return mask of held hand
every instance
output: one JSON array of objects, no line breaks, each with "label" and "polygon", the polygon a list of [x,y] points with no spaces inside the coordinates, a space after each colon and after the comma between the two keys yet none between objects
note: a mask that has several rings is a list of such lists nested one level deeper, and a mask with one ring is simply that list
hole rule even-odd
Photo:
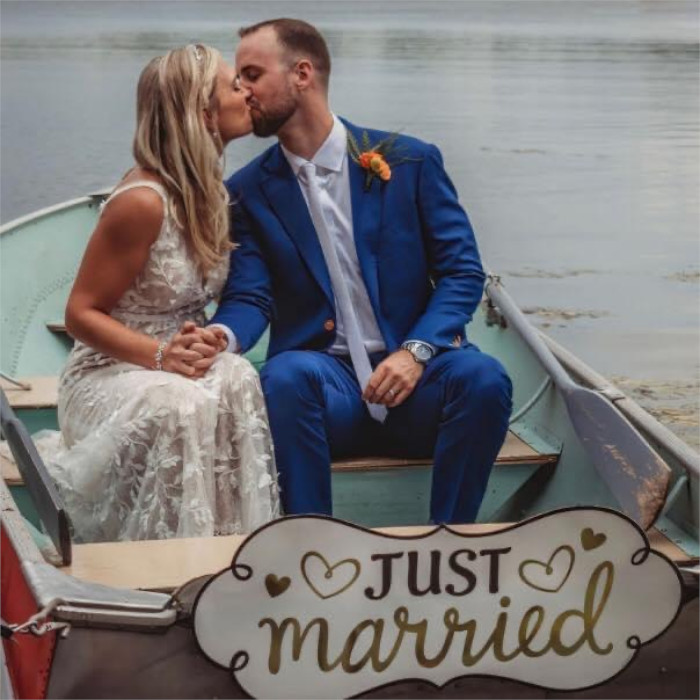
[{"label": "held hand", "polygon": [[410,352],[406,350],[400,350],[391,354],[378,365],[370,378],[363,394],[363,399],[372,403],[382,404],[390,408],[398,406],[410,396],[424,371],[424,366],[416,362]]},{"label": "held hand", "polygon": [[191,348],[197,338],[192,334],[183,334],[181,329],[164,348],[162,356],[162,367],[163,371],[178,373],[188,377],[196,378],[198,371],[194,364],[202,361],[204,357],[201,353]]},{"label": "held hand", "polygon": [[194,342],[194,349],[208,357],[226,350],[228,346],[228,338],[223,329],[217,326],[211,327],[198,327],[193,321],[187,321],[180,327],[180,333],[184,335],[194,334],[197,338]]},{"label": "held hand", "polygon": [[197,379],[204,376],[213,363],[217,355],[228,347],[228,339],[224,331],[219,328],[206,328],[198,327],[193,321],[187,321],[181,327],[179,332],[173,340],[183,347],[199,354],[198,358],[188,362],[195,371],[187,375]]},{"label": "held hand", "polygon": [[204,329],[208,334],[213,335],[220,352],[227,351],[229,343],[229,339],[224,330],[220,327],[210,327],[205,329]]}]

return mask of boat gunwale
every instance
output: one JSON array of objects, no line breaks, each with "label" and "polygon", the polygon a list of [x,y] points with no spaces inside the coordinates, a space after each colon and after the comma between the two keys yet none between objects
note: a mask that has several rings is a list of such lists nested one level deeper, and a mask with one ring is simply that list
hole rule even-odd
[{"label": "boat gunwale", "polygon": [[0,225],[0,236],[25,226],[26,224],[34,222],[56,213],[86,204],[97,203],[102,199],[108,195],[112,188],[104,188],[78,198],[67,200],[38,210],[16,218],[4,224]]}]

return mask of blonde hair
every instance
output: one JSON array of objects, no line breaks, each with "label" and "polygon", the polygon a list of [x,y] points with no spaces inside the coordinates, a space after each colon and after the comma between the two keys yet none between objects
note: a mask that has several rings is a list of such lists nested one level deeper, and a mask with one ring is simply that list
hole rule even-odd
[{"label": "blonde hair", "polygon": [[139,166],[160,176],[174,203],[173,215],[187,237],[196,261],[205,276],[232,248],[229,236],[228,193],[223,184],[222,142],[217,130],[213,134],[207,129],[204,119],[204,109],[216,111],[215,87],[221,55],[215,49],[199,44],[193,44],[167,53],[150,61],[141,73],[137,90],[137,125],[133,145],[133,155]]}]

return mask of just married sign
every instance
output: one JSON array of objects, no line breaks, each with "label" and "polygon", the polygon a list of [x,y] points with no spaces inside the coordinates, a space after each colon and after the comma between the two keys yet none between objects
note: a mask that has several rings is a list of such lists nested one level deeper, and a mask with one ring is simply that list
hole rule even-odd
[{"label": "just married sign", "polygon": [[681,582],[675,566],[650,548],[642,530],[614,510],[578,508],[549,513],[491,534],[463,535],[441,526],[419,537],[402,538],[381,534],[329,518],[310,516],[285,518],[258,529],[239,549],[230,568],[217,575],[202,589],[194,609],[194,628],[199,647],[213,662],[229,669],[244,691],[254,697],[347,697],[405,679],[423,680],[441,686],[460,676],[483,675],[511,679],[552,689],[574,690],[605,682],[630,664],[640,647],[660,635],[675,619],[681,603]]}]

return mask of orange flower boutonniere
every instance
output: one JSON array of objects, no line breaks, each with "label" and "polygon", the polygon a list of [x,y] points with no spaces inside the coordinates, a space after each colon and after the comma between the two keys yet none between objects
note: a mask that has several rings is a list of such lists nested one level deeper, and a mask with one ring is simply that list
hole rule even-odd
[{"label": "orange flower boutonniere", "polygon": [[384,182],[388,182],[392,175],[392,167],[406,161],[419,159],[400,157],[400,148],[396,147],[395,142],[399,133],[393,133],[379,143],[372,145],[367,132],[363,132],[361,146],[348,130],[348,149],[351,159],[366,171],[365,191],[369,191],[373,179],[377,177]]},{"label": "orange flower boutonniere", "polygon": [[391,169],[382,154],[375,151],[367,151],[359,154],[359,163],[362,168],[379,176],[381,180],[388,181],[391,177]]}]

